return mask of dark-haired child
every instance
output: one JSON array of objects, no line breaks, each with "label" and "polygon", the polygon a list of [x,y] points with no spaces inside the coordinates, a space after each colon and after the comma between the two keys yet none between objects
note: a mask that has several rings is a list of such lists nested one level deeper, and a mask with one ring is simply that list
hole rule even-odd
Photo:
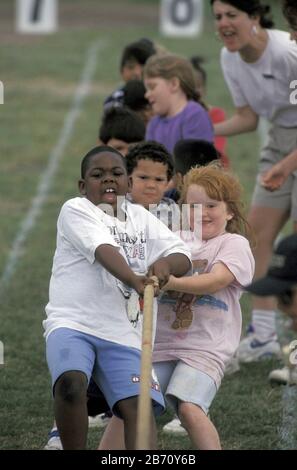
[{"label": "dark-haired child", "polygon": [[151,106],[145,95],[146,93],[146,89],[144,84],[142,80],[129,80],[123,88],[124,95],[123,100],[123,105],[134,111],[144,122],[146,126],[153,115],[152,107]]},{"label": "dark-haired child", "polygon": [[145,125],[142,119],[134,112],[124,107],[112,107],[104,113],[99,131],[99,142],[117,149],[124,157],[128,151],[129,145],[133,143],[137,143],[145,139]]},{"label": "dark-haired child", "polygon": [[141,205],[147,209],[167,226],[171,230],[178,230],[180,227],[180,211],[178,205],[171,199],[163,195],[173,175],[174,169],[173,160],[171,155],[163,145],[154,141],[145,141],[131,147],[126,157],[128,175],[131,177],[131,185],[130,196],[132,201]]},{"label": "dark-haired child", "polygon": [[[138,311],[130,312],[128,306],[131,292],[142,293],[150,275],[157,275],[161,288],[172,273],[178,276],[183,275],[190,268],[189,253],[183,242],[145,209],[126,200],[125,196],[128,190],[128,179],[124,157],[112,147],[102,146],[91,150],[83,159],[79,187],[82,197],[69,200],[62,207],[58,220],[57,246],[54,258],[48,303],[46,307],[47,318],[44,322],[48,366],[52,377],[56,421],[64,449],[85,449],[88,423],[86,400],[87,385],[92,375],[104,395],[111,410],[124,421],[126,449],[135,449],[137,397],[139,393],[141,334],[141,318]],[[151,392],[154,411],[158,413],[163,409],[163,398],[156,385]],[[154,422],[152,417],[150,448],[156,448],[156,436]]]},{"label": "dark-haired child", "polygon": [[182,188],[184,176],[192,168],[196,166],[204,166],[215,160],[219,163],[221,156],[213,144],[207,141],[198,139],[184,139],[177,142],[173,152],[175,172],[174,180],[175,188],[171,189],[166,192],[166,196],[176,201],[178,201],[180,197],[180,192]]},{"label": "dark-haired child", "polygon": [[[156,53],[156,48],[153,42],[147,38],[141,38],[140,40],[127,44],[123,50],[120,62],[120,71],[122,79],[126,83],[131,80],[141,80],[144,65],[149,57]],[[104,108],[105,110],[113,106],[119,106],[123,105],[124,91],[124,86],[122,85],[104,100]]]}]

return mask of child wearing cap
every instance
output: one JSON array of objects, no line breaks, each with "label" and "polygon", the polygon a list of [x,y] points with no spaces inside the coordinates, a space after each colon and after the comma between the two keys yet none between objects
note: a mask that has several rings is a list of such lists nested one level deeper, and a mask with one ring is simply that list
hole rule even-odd
[{"label": "child wearing cap", "polygon": [[[257,280],[244,288],[249,292],[258,296],[272,296],[276,297],[278,304],[278,309],[290,317],[293,331],[297,331],[297,233],[282,239],[275,249],[267,272],[265,276]],[[293,360],[297,357],[292,350],[291,363],[280,369],[273,370],[269,375],[269,380],[272,382],[287,384],[297,384],[297,361]]]}]

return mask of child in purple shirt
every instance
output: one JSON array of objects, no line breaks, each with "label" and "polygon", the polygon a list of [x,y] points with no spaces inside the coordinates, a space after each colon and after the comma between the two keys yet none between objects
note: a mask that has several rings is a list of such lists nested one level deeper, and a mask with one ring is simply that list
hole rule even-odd
[{"label": "child in purple shirt", "polygon": [[189,61],[182,57],[171,54],[161,55],[163,56],[154,55],[148,60],[144,68],[144,82],[147,89],[146,97],[151,105],[155,115],[149,122],[146,133],[146,140],[154,140],[161,143],[166,147],[168,151],[172,152],[177,141],[189,138],[201,139],[212,142],[214,137],[212,125],[206,109],[198,102],[199,98],[195,85],[195,79],[193,69]]}]

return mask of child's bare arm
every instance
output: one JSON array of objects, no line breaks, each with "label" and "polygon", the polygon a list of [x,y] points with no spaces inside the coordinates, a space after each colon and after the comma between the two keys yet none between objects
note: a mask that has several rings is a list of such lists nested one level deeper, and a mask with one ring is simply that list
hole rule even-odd
[{"label": "child's bare arm", "polygon": [[184,277],[178,278],[174,276],[170,276],[169,281],[163,289],[164,290],[172,290],[180,292],[198,295],[205,294],[211,294],[216,292],[226,287],[234,281],[235,277],[227,267],[227,266],[222,263],[217,263],[209,273],[199,275],[195,275],[188,277]]},{"label": "child's bare arm", "polygon": [[134,288],[139,294],[143,294],[144,289],[147,278],[144,276],[139,276],[134,273],[129,266],[123,257],[115,247],[111,245],[106,244],[102,244],[96,248],[95,255],[96,260],[109,272],[125,284],[130,287]]},{"label": "child's bare arm", "polygon": [[183,275],[187,273],[191,267],[191,263],[188,257],[183,254],[179,253],[174,253],[158,260],[149,268],[148,276],[154,275],[158,277],[160,288],[165,285],[168,281],[171,274],[173,274],[178,277]]}]

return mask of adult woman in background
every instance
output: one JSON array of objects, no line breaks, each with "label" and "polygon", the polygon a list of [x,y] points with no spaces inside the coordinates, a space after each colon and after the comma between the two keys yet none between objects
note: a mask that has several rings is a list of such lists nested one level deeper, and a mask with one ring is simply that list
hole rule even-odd
[{"label": "adult woman in background", "polygon": [[[285,182],[287,178],[293,171],[297,170],[297,156],[293,153],[282,160],[273,166],[263,177],[263,183],[266,188],[273,191],[279,188]],[[283,0],[283,13],[288,23],[290,29],[291,39],[297,42],[297,4],[296,0]],[[292,85],[295,91],[292,92],[292,100],[294,100],[296,105],[297,91],[297,79]]]},{"label": "adult woman in background", "polygon": [[[297,46],[290,38],[289,33],[273,29],[273,23],[269,16],[269,7],[264,5],[258,0],[211,0],[217,32],[224,45],[221,54],[221,63],[225,79],[231,93],[235,107],[235,112],[231,118],[215,126],[215,135],[230,136],[253,131],[257,128],[259,117],[265,117],[271,124],[268,143],[262,150],[259,164],[258,175],[249,215],[249,221],[257,236],[257,246],[254,253],[256,261],[255,278],[263,276],[266,271],[275,239],[290,216],[294,224],[294,230],[297,231],[297,179],[294,172],[290,174],[282,186],[274,191],[265,188],[262,178],[272,167],[286,157],[297,158],[297,110],[290,98],[292,91],[290,85],[297,76]],[[254,297],[253,304],[251,334],[241,342],[238,352],[239,361],[250,362],[268,356],[280,354],[280,348],[276,337],[275,318],[275,302],[270,298]]]}]

